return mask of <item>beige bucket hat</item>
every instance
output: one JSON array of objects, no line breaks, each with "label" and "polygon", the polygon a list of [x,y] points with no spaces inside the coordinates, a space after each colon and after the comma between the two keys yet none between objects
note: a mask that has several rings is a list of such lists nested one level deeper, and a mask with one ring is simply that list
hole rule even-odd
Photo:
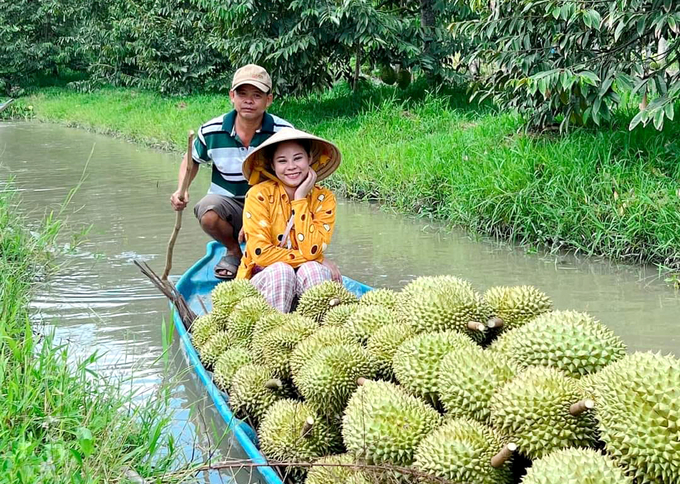
[{"label": "beige bucket hat", "polygon": [[317,181],[321,181],[331,175],[341,163],[341,154],[339,150],[333,143],[303,131],[292,128],[283,128],[257,147],[244,161],[242,168],[243,175],[251,186],[267,179],[278,180],[269,168],[270,162],[265,156],[270,152],[267,148],[279,143],[287,141],[310,140],[310,165],[317,174]]}]

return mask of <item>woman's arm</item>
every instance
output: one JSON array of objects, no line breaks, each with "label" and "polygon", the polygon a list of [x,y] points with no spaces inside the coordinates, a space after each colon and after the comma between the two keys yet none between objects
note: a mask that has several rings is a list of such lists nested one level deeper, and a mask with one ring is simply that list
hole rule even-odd
[{"label": "woman's arm", "polygon": [[278,262],[285,262],[295,268],[307,261],[299,250],[294,250],[278,247],[274,242],[275,238],[272,233],[270,214],[266,204],[258,200],[255,192],[246,198],[243,215],[243,228],[246,238],[246,251],[250,256],[255,264],[262,267],[266,267]]},{"label": "woman's arm", "polygon": [[334,228],[336,205],[336,198],[330,190],[324,189],[315,189],[310,197],[293,201],[292,206],[294,213],[294,223],[298,246],[303,257],[308,260],[322,260],[322,252],[330,242]]}]

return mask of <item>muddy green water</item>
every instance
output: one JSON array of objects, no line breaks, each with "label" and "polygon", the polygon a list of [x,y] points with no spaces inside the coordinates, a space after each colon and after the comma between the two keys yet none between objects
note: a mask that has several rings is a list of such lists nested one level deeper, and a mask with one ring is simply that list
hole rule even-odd
[{"label": "muddy green water", "polygon": [[[175,339],[168,358],[163,358],[162,320],[170,314],[165,300],[131,262],[135,259],[145,260],[160,273],[163,269],[165,248],[175,220],[167,199],[176,186],[178,156],[161,153],[120,141],[78,130],[44,124],[0,123],[0,183],[12,178],[22,197],[20,209],[36,222],[48,211],[59,211],[70,190],[83,181],[61,218],[68,224],[62,240],[67,244],[69,235],[90,226],[86,239],[65,259],[66,265],[34,302],[35,317],[55,331],[58,338],[69,342],[74,360],[98,351],[97,370],[115,376],[134,376],[130,388],[143,398],[152,394],[161,382],[170,382],[173,389],[172,410],[175,421],[173,432],[191,455],[206,458],[215,447],[238,458],[216,414],[186,364]],[[399,288],[418,275],[451,274],[468,279],[482,291],[493,285],[533,284],[552,297],[556,308],[587,311],[611,327],[634,350],[655,350],[680,355],[680,295],[658,278],[656,268],[623,266],[595,260],[537,254],[489,241],[474,241],[463,234],[407,217],[389,214],[372,205],[341,201],[338,211],[338,225],[329,253],[346,275],[375,287]],[[173,274],[181,274],[203,254],[208,237],[202,233],[189,210],[175,248]],[[191,188],[191,200],[196,201],[208,190],[209,170],[202,170]],[[232,472],[200,476],[208,482],[230,482]],[[238,482],[253,482],[244,471],[236,477]]]}]

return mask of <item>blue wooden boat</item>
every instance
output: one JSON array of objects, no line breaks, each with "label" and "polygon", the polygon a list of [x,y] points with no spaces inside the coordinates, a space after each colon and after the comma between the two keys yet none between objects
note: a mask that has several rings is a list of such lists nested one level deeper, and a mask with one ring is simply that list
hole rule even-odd
[{"label": "blue wooden boat", "polygon": [[[179,315],[174,311],[173,320],[189,363],[196,373],[200,381],[205,387],[217,410],[245,453],[254,464],[266,464],[266,459],[258,448],[257,436],[255,430],[247,423],[234,417],[233,413],[228,404],[228,395],[217,388],[212,380],[212,373],[206,370],[203,366]],[[210,294],[214,287],[221,281],[213,276],[213,268],[224,254],[225,248],[217,242],[209,242],[206,248],[206,255],[198,261],[180,277],[176,285],[177,290],[185,299],[193,311],[198,315],[204,314],[206,309],[211,310]],[[275,470],[268,466],[261,466],[256,468],[266,484],[284,484]],[[359,297],[372,288],[347,277],[343,277],[344,286]]]}]

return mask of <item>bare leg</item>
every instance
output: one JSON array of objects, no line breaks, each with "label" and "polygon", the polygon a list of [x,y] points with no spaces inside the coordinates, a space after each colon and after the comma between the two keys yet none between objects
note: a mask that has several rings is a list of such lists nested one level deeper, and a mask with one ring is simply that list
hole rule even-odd
[{"label": "bare leg", "polygon": [[243,256],[238,242],[233,235],[233,228],[231,224],[218,216],[216,212],[208,209],[200,220],[200,224],[202,229],[215,240],[223,244],[227,249],[227,253],[233,255],[239,259]]}]

